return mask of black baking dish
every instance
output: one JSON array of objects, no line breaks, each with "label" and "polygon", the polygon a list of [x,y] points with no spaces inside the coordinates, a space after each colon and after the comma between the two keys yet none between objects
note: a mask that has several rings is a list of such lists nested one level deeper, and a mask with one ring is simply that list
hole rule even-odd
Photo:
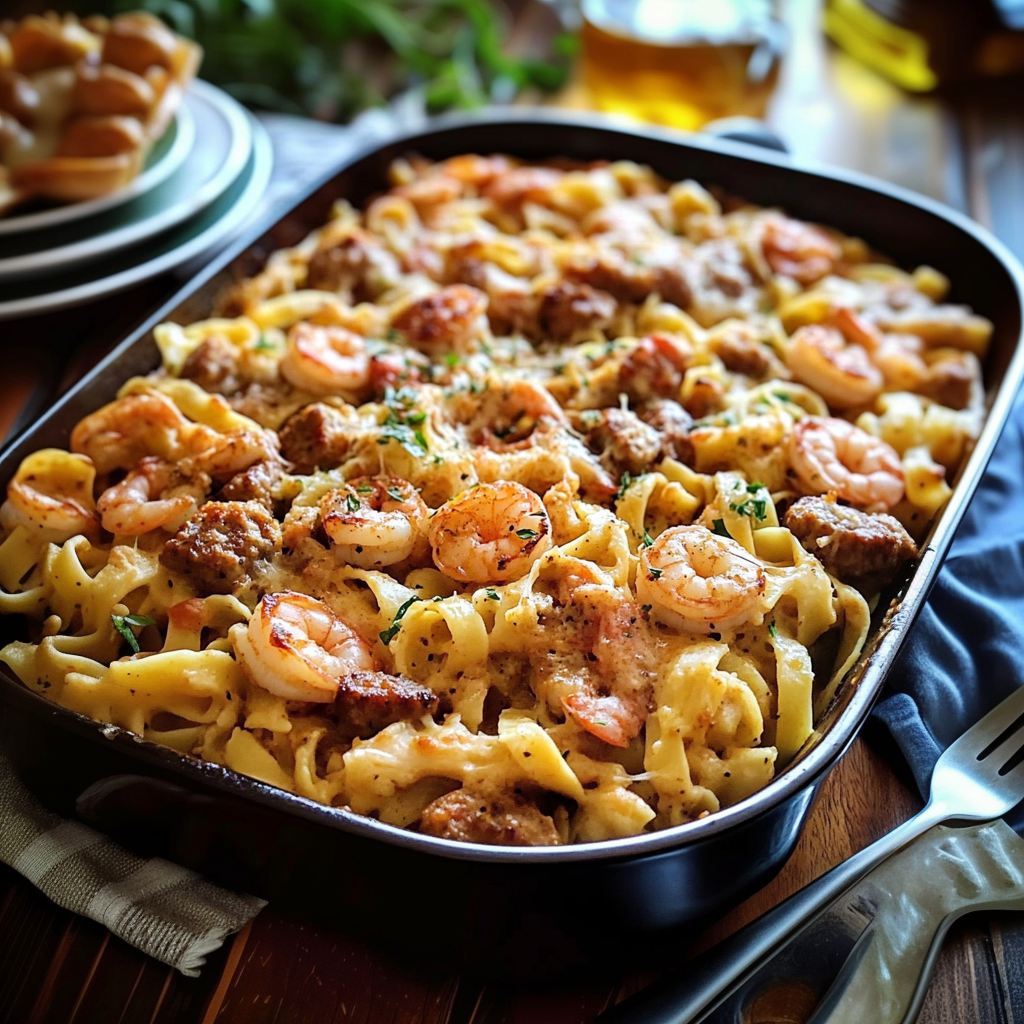
[{"label": "black baking dish", "polygon": [[[519,111],[449,119],[353,156],[273,224],[221,256],[117,349],[0,458],[4,482],[26,454],[45,446],[66,446],[74,422],[110,399],[127,377],[153,369],[159,361],[151,327],[165,319],[187,323],[206,316],[224,285],[258,270],[271,250],[294,243],[325,220],[335,199],[343,197],[358,205],[385,187],[388,163],[410,151],[437,159],[464,152],[504,152],[525,158],[628,159],[651,165],[669,180],[690,178],[859,236],[903,265],[933,264],[953,281],[952,301],[969,304],[996,324],[986,372],[991,409],[985,428],[911,576],[881,601],[867,648],[809,748],[765,790],[702,821],[630,839],[564,848],[495,848],[463,845],[414,834],[306,800],[97,723],[45,701],[0,668],[0,695],[5,705],[3,744],[26,783],[53,808],[91,823],[135,847],[162,854],[238,889],[261,893],[311,913],[332,915],[344,926],[480,965],[533,969],[596,958],[618,960],[712,917],[763,885],[790,855],[823,775],[836,763],[862,724],[923,601],[1002,427],[1023,374],[1024,273],[999,242],[967,219],[928,200],[856,174],[797,166],[785,157],[733,143],[615,124],[591,116]],[[11,619],[1,627],[9,635],[21,625]]]}]

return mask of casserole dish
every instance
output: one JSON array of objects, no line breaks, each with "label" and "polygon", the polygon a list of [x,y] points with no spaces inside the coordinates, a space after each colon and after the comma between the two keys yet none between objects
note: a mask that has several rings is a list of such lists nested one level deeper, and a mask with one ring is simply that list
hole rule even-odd
[{"label": "casserole dish", "polygon": [[383,188],[390,161],[412,150],[434,160],[466,152],[508,152],[528,160],[556,155],[582,160],[629,158],[674,179],[689,177],[861,236],[905,265],[927,258],[954,281],[954,302],[966,302],[995,323],[987,372],[991,402],[990,416],[951,499],[928,539],[914,574],[883,595],[865,651],[801,757],[762,792],[706,819],[632,839],[539,849],[471,847],[404,831],[300,798],[148,743],[116,727],[100,725],[45,702],[5,675],[0,686],[8,707],[5,743],[27,783],[60,811],[79,815],[132,845],[161,853],[231,885],[322,911],[371,932],[417,944],[429,934],[433,948],[479,964],[518,968],[552,967],[650,944],[634,940],[705,920],[763,884],[791,852],[819,781],[849,744],[864,719],[924,597],[998,435],[1021,374],[1022,277],[1012,258],[980,229],[933,204],[854,176],[822,174],[740,146],[625,128],[590,118],[518,113],[502,117],[449,119],[356,156],[268,229],[221,258],[125,343],[2,459],[6,479],[24,455],[43,446],[66,444],[71,425],[112,397],[126,377],[151,370],[159,360],[151,329],[161,319],[188,323],[209,315],[217,293],[236,276],[257,272],[270,251],[296,242],[325,219],[334,200],[343,197],[358,205]]}]

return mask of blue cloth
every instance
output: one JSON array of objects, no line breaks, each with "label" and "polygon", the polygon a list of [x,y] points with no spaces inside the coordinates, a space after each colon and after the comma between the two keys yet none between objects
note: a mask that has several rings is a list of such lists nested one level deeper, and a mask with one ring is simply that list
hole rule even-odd
[{"label": "blue cloth", "polygon": [[[873,714],[886,726],[908,762],[923,796],[927,795],[930,775],[940,752],[1009,693],[1024,683],[1024,396],[1019,394],[988,468],[960,526],[931,595],[911,631],[890,677],[889,686]],[[1024,805],[1007,818],[1019,831],[1024,825]]]}]

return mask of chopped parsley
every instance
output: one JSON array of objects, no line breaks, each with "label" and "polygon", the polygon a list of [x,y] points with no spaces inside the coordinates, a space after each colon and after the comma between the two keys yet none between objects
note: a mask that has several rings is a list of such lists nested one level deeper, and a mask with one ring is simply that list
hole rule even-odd
[{"label": "chopped parsley", "polygon": [[486,588],[485,593],[488,599],[494,600],[496,601],[500,600],[500,596],[494,588]]},{"label": "chopped parsley", "polygon": [[393,500],[401,502],[406,500],[405,496],[394,486],[390,486],[386,489],[388,494]]},{"label": "chopped parsley", "polygon": [[713,534],[731,539],[731,535],[726,527],[723,519],[715,519],[713,522]]},{"label": "chopped parsley", "polygon": [[265,334],[261,333],[255,343],[253,347],[255,351],[265,352],[275,350],[275,346],[273,342],[267,338]]},{"label": "chopped parsley", "polygon": [[778,640],[778,633],[776,625],[773,619],[769,625],[768,630],[770,635],[774,640]]},{"label": "chopped parsley", "polygon": [[662,575],[662,570],[655,568],[651,568],[649,571],[649,575],[652,580],[659,579]]},{"label": "chopped parsley", "polygon": [[356,512],[360,510],[361,504],[358,498],[351,494],[347,494],[346,497],[346,507],[349,512]]},{"label": "chopped parsley", "polygon": [[650,547],[653,545],[654,541],[649,533],[645,528],[643,539],[643,543],[645,547]]},{"label": "chopped parsley", "polygon": [[524,528],[515,531],[517,536],[521,539],[528,540],[538,536],[538,531],[528,528]]},{"label": "chopped parsley", "polygon": [[730,510],[738,514],[753,518],[759,521],[763,521],[767,515],[767,511],[768,503],[767,498],[759,498],[747,499],[740,503],[729,503]]},{"label": "chopped parsley", "polygon": [[451,352],[446,354],[445,358],[445,362],[448,367],[453,368],[459,365],[462,361],[461,356],[456,353]]},{"label": "chopped parsley", "polygon": [[381,640],[387,647],[401,628],[401,621],[411,606],[415,603],[421,600],[418,596],[411,597],[399,607],[390,626],[379,634]]},{"label": "chopped parsley", "polygon": [[645,604],[641,606],[642,612],[647,613],[651,611],[653,606],[650,604]]},{"label": "chopped parsley", "polygon": [[134,654],[140,653],[140,647],[131,626],[143,627],[157,624],[154,619],[148,616],[140,615],[131,615],[121,616],[111,614],[111,620],[115,629],[129,645]]},{"label": "chopped parsley", "polygon": [[620,486],[616,496],[616,501],[621,500],[624,496],[626,492],[633,482],[631,474],[628,471],[623,473],[620,479]]},{"label": "chopped parsley", "polygon": [[412,425],[420,424],[424,422],[427,414],[423,411],[416,411],[408,414],[406,417],[406,422]]}]

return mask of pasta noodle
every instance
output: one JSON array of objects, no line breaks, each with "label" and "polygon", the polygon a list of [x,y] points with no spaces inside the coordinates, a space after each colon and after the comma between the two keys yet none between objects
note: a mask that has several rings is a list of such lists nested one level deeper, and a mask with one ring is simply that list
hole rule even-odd
[{"label": "pasta noodle", "polygon": [[950,493],[949,481],[980,428],[981,360],[992,325],[966,308],[942,304],[948,282],[931,267],[904,273],[854,239],[626,163],[540,166],[468,155],[433,164],[409,157],[392,167],[393,187],[360,213],[342,202],[329,223],[225,292],[212,319],[155,328],[162,365],[75,426],[68,451],[47,448],[22,462],[0,511],[0,611],[28,615],[33,633],[0,653],[24,684],[69,709],[313,800],[449,840],[526,845],[608,840],[683,824],[745,799],[801,754],[865,644],[873,600],[900,574]]}]

